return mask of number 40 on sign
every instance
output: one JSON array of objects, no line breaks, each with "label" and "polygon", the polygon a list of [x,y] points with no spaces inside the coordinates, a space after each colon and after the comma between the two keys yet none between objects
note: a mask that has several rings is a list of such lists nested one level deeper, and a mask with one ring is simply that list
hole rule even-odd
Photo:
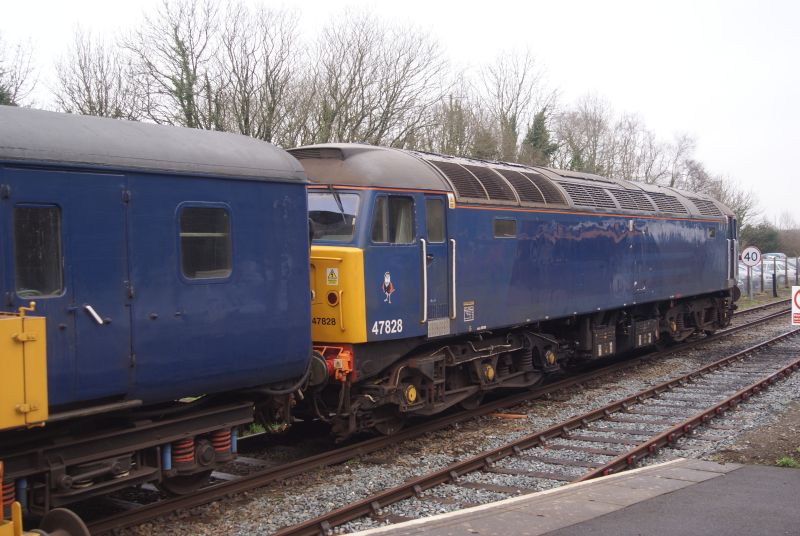
[{"label": "number 40 on sign", "polygon": [[792,325],[796,326],[800,326],[800,286],[792,286]]}]

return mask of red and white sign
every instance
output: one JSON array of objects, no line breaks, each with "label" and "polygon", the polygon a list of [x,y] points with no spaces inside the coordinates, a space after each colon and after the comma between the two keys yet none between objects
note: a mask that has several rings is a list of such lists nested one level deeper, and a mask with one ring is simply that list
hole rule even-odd
[{"label": "red and white sign", "polygon": [[749,246],[741,252],[741,260],[746,266],[750,267],[754,267],[758,265],[761,261],[762,256],[761,252],[758,247],[753,246]]},{"label": "red and white sign", "polygon": [[792,286],[792,325],[800,326],[800,286]]}]

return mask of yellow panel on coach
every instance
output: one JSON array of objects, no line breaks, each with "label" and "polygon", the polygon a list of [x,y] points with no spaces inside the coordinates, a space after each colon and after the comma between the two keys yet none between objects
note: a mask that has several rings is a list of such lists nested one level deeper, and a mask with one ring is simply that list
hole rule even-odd
[{"label": "yellow panel on coach", "polygon": [[350,247],[320,246],[311,246],[312,329],[312,340],[316,342],[337,343],[357,343],[366,342],[366,309],[365,304],[363,250]]},{"label": "yellow panel on coach", "polygon": [[48,417],[45,318],[25,316],[22,309],[19,314],[0,314],[0,430],[12,428],[41,425]]}]

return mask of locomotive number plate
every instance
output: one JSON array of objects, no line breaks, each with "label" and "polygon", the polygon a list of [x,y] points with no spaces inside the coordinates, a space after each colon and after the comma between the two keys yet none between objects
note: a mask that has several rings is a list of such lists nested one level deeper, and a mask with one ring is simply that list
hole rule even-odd
[{"label": "locomotive number plate", "polygon": [[312,317],[312,324],[319,325],[329,325],[333,326],[336,325],[336,319],[332,317]]},{"label": "locomotive number plate", "polygon": [[403,323],[402,319],[392,319],[390,320],[382,320],[376,321],[373,325],[371,332],[376,335],[399,333],[402,333],[403,329]]}]

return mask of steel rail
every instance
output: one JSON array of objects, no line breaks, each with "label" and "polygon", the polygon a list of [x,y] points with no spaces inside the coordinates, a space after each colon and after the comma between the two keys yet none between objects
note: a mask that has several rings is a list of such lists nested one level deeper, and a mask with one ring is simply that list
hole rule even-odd
[{"label": "steel rail", "polygon": [[[275,532],[273,536],[312,536],[329,533],[332,528],[368,515],[377,514],[383,507],[421,494],[426,490],[445,483],[454,482],[462,475],[491,467],[498,461],[531,448],[545,446],[548,440],[563,436],[592,422],[624,410],[629,406],[685,384],[698,376],[721,368],[741,359],[747,355],[800,333],[797,329],[733,354],[678,378],[660,384],[600,408],[572,418],[509,443],[409,481],[318,517]],[[800,368],[800,358],[783,369],[739,392],[721,403],[709,408],[680,424],[678,428],[688,427],[684,433],[713,416],[722,412],[721,408],[743,399],[766,383],[772,383],[789,372]],[[586,477],[579,477],[576,482],[624,468],[646,455],[655,452],[655,446],[677,437],[674,428],[636,447],[632,452],[625,453]]]},{"label": "steel rail", "polygon": [[[312,470],[346,461],[410,439],[532,400],[548,396],[561,390],[580,385],[590,380],[648,361],[655,360],[711,342],[785,315],[789,309],[770,314],[747,323],[720,331],[714,334],[683,343],[678,346],[653,352],[636,358],[621,359],[608,365],[547,384],[530,391],[518,393],[486,403],[475,409],[444,416],[423,422],[392,435],[372,438],[354,445],[345,446],[275,467],[264,469],[236,479],[213,484],[190,495],[166,499],[88,523],[93,535],[143,522],[182,509],[198,507],[229,495],[251,490],[306,473]],[[239,442],[240,447],[247,439],[241,438]]]}]

